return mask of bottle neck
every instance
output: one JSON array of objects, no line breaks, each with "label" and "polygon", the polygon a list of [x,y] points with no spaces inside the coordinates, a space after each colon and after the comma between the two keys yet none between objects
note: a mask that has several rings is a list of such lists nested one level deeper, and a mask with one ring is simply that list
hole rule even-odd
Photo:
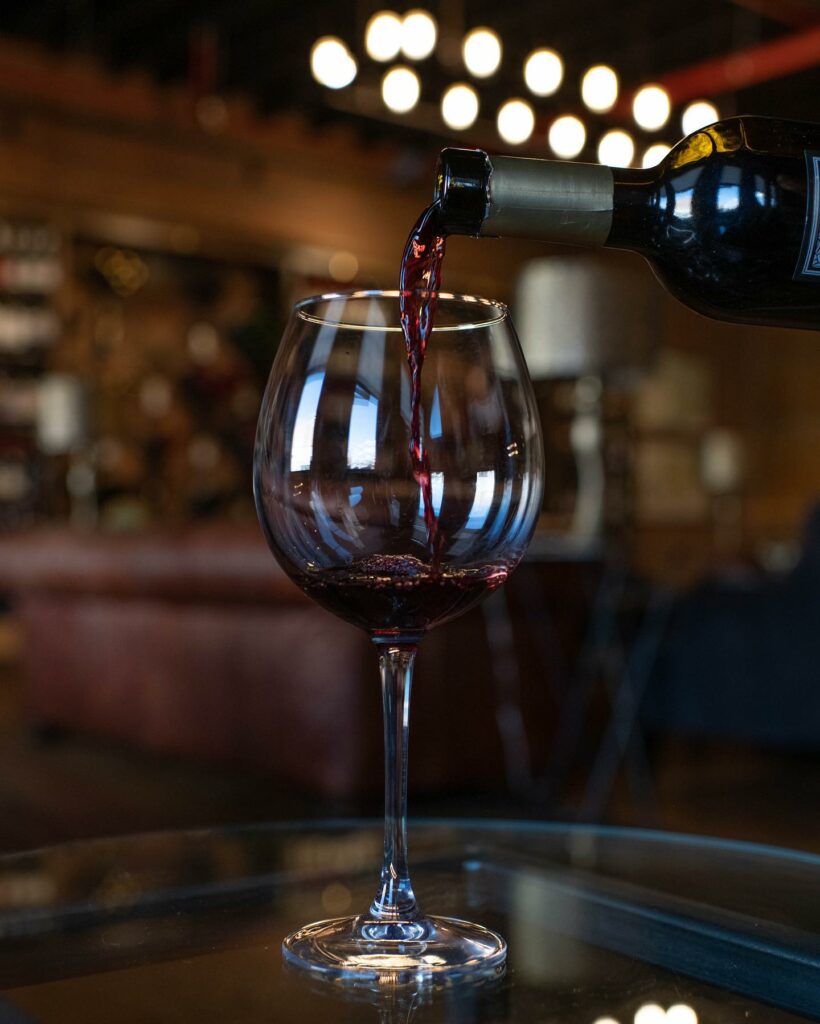
[{"label": "bottle neck", "polygon": [[486,213],[479,233],[488,236],[530,237],[552,242],[596,246],[604,244],[611,228],[613,208],[613,171],[607,166],[560,161],[507,157],[493,157],[488,185]]},{"label": "bottle neck", "polygon": [[654,208],[656,168],[645,170],[615,168],[594,164],[526,158],[489,156],[481,151],[447,150],[441,152],[435,195],[443,233],[515,237],[586,246],[606,246],[645,250],[651,213]]},{"label": "bottle neck", "polygon": [[604,244],[608,247],[643,252],[648,252],[654,225],[652,219],[656,214],[657,177],[658,167],[645,169],[625,168],[613,168],[613,207],[611,228]]}]

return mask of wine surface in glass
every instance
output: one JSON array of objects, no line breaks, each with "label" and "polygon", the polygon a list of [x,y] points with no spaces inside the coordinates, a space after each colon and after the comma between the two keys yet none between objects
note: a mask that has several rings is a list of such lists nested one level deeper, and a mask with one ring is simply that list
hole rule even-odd
[{"label": "wine surface in glass", "polygon": [[346,567],[305,574],[299,579],[300,586],[316,601],[341,618],[368,631],[374,637],[419,634],[462,613],[506,580],[512,567],[500,562],[487,564],[477,568],[431,567],[413,556],[389,555],[374,555],[355,560]]}]

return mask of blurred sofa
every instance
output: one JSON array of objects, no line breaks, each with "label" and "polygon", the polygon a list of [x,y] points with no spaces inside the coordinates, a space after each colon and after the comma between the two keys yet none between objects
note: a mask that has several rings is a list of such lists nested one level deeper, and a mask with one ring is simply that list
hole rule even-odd
[{"label": "blurred sofa", "polygon": [[[273,559],[256,527],[216,523],[173,533],[110,535],[50,529],[0,537],[0,594],[9,598],[22,630],[25,697],[32,722],[92,734],[140,748],[261,770],[280,783],[335,799],[377,794],[383,786],[381,708],[376,654],[366,635],[315,605],[288,579]],[[493,652],[481,607],[428,635],[420,648],[412,707],[410,789],[431,793],[477,787],[502,788],[508,780],[511,756],[539,771],[548,758],[562,682],[561,663],[570,663],[582,634],[591,585],[585,570],[571,562],[523,566],[494,601],[503,601],[510,636]],[[509,701],[516,703],[526,734],[523,750],[503,748],[498,722],[509,715]]]},{"label": "blurred sofa", "polygon": [[339,796],[357,789],[369,772],[378,771],[377,735],[371,740],[364,723],[379,716],[368,713],[362,679],[375,670],[366,638],[312,605],[279,569],[254,528],[211,526],[175,534],[110,536],[50,530],[0,539],[0,587],[9,595],[22,627],[25,693],[29,713],[36,722],[92,733],[150,749],[259,768],[308,790]]},{"label": "blurred sofa", "polygon": [[[0,593],[8,596],[22,628],[25,699],[32,721],[42,726],[57,726],[151,750],[258,769],[301,790],[334,798],[376,793],[382,788],[381,704],[375,651],[365,635],[316,606],[288,579],[272,558],[256,527],[216,524],[168,533],[117,536],[49,529],[0,538]],[[481,646],[481,620],[473,618],[448,635],[433,633],[423,644],[413,719],[412,787],[429,791],[503,779],[503,764],[493,714],[492,684],[485,650]],[[461,688],[454,686],[451,671],[454,656],[463,670]]]}]

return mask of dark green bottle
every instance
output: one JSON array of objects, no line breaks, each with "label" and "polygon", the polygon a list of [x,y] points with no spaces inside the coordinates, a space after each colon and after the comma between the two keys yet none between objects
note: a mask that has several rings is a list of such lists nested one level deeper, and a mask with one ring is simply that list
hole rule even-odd
[{"label": "dark green bottle", "polygon": [[440,156],[436,188],[445,233],[536,238],[554,242],[634,250],[645,256],[666,288],[686,305],[710,317],[739,322],[820,329],[820,125],[753,116],[741,116],[718,121],[680,141],[658,166],[646,169],[626,169],[559,161],[490,156],[479,150],[445,149]]}]

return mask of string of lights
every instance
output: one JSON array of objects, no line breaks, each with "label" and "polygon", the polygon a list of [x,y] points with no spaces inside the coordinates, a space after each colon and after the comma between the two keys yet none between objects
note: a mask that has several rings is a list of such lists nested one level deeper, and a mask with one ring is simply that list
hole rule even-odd
[{"label": "string of lights", "polygon": [[[402,15],[385,9],[370,17],[364,31],[364,55],[375,63],[392,64],[381,77],[381,100],[390,112],[401,115],[414,109],[422,96],[422,78],[410,63],[423,61],[434,55],[439,39],[439,27],[432,13],[415,8]],[[359,72],[359,62],[348,44],[336,36],[323,36],[314,43],[309,57],[314,79],[327,89],[340,90],[352,85]],[[466,78],[471,77],[478,84],[495,76],[502,64],[505,52],[500,36],[488,26],[472,28],[462,40],[460,53]],[[636,140],[625,126],[606,130],[597,141],[597,161],[613,166],[654,166],[671,148],[665,141],[652,142],[639,157]],[[548,47],[537,47],[524,59],[521,82],[536,100],[553,96],[565,85],[565,64],[559,53]],[[482,110],[479,90],[466,79],[448,85],[441,96],[439,109],[443,124],[452,131],[465,132],[475,124]],[[617,70],[605,64],[596,64],[585,71],[578,86],[581,104],[594,116],[611,112],[620,98],[621,86]],[[530,100],[516,95],[502,103],[495,114],[496,131],[505,145],[516,146],[529,142],[538,128],[537,110]],[[669,123],[673,107],[668,93],[660,84],[648,83],[637,89],[631,97],[631,113],[637,127],[647,133],[661,132]],[[589,128],[575,112],[557,115],[547,127],[546,140],[553,155],[563,159],[576,159],[588,144]],[[679,119],[684,137],[717,120],[720,115],[714,103],[701,98],[686,106]]]}]

